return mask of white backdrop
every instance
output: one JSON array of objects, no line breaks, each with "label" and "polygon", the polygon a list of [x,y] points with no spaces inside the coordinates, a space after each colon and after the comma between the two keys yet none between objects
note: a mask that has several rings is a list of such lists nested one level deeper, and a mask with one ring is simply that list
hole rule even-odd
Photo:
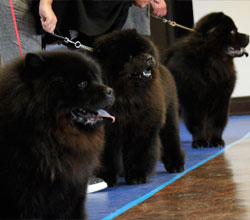
[{"label": "white backdrop", "polygon": [[[204,15],[211,12],[217,12],[221,11],[229,16],[233,19],[235,23],[238,28],[238,31],[250,35],[250,0],[193,0],[194,20],[195,22],[201,18]],[[232,96],[237,97],[250,96],[250,56],[247,58],[245,56],[241,58],[234,58],[235,65],[237,72],[237,82]],[[249,44],[247,48],[246,48],[250,55],[250,47]]]}]

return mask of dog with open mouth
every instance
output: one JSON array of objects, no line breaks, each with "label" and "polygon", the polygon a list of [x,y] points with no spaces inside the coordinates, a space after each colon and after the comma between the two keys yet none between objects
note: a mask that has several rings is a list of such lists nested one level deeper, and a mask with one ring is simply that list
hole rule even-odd
[{"label": "dog with open mouth", "polygon": [[169,72],[159,61],[158,51],[152,41],[136,32],[136,30],[125,30],[121,31],[116,31],[98,38],[94,45],[94,55],[101,65],[103,75],[103,79],[106,84],[114,89],[116,100],[110,111],[116,118],[116,123],[106,125],[106,136],[105,147],[99,174],[108,184],[108,186],[113,186],[117,185],[119,176],[124,175],[127,184],[141,184],[147,182],[155,168],[157,161],[161,158],[168,172],[180,172],[184,170],[185,154],[181,146],[179,134],[178,101],[174,79]]},{"label": "dog with open mouth", "polygon": [[102,83],[100,68],[98,64],[88,56],[74,51],[52,51],[48,52],[30,53],[1,69],[0,80],[0,170],[0,219],[86,219],[85,204],[86,191],[89,178],[95,168],[99,166],[99,158],[104,146],[104,124],[114,122],[115,118],[107,112],[114,102],[113,90]]},{"label": "dog with open mouth", "polygon": [[234,65],[233,58],[237,57],[248,56],[246,49],[249,42],[249,36],[238,32],[237,28],[232,19],[228,16],[221,12],[215,12],[205,16],[198,21],[194,28],[195,32],[190,33],[185,37],[168,48],[164,58],[164,63],[170,70],[176,81],[178,91],[178,95],[181,109],[181,113],[185,123],[193,138],[192,145],[193,148],[213,147],[223,147],[225,144],[222,135],[225,127],[227,123],[230,98],[234,88],[236,80],[236,71]]}]

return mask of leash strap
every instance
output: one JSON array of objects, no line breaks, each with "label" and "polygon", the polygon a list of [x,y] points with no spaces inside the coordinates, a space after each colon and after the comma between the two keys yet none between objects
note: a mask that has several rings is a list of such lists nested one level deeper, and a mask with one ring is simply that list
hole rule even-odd
[{"label": "leash strap", "polygon": [[178,27],[192,32],[196,32],[194,29],[190,28],[187,27],[179,24],[174,21],[169,20],[165,18],[162,18],[157,16],[151,15],[152,17],[162,21],[163,23],[167,23],[173,27]]},{"label": "leash strap", "polygon": [[12,18],[15,31],[18,44],[19,48],[19,52],[21,56],[23,56],[22,47],[21,48],[21,43],[20,39],[17,25],[15,16],[13,3],[12,0],[9,0],[9,2],[11,10]]}]

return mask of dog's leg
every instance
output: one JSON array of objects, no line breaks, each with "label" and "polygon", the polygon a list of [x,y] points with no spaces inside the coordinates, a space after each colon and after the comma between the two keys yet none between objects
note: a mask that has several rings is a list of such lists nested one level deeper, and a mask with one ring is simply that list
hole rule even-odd
[{"label": "dog's leg", "polygon": [[85,205],[85,198],[74,198],[80,200],[76,203],[69,216],[68,216],[65,218],[72,219],[78,219],[83,220],[87,219],[87,217]]},{"label": "dog's leg", "polygon": [[158,130],[153,129],[147,133],[145,132],[143,136],[129,137],[131,138],[127,139],[126,144],[123,151],[123,157],[124,167],[125,179],[128,184],[141,184],[146,183],[149,177],[153,171],[156,165],[156,163],[159,157],[160,150],[158,134]]},{"label": "dog's leg", "polygon": [[105,147],[101,160],[101,166],[100,170],[97,175],[98,176],[104,179],[105,183],[106,181],[108,185],[110,187],[116,186],[118,183],[119,174],[121,173],[123,164],[122,163],[122,142],[120,134],[116,133],[117,129],[115,128],[111,128],[113,129],[107,129],[106,136],[106,140]]},{"label": "dog's leg", "polygon": [[206,109],[202,109],[199,105],[189,103],[189,105],[187,106],[182,106],[181,112],[186,126],[189,131],[192,135],[193,140],[192,143],[192,147],[195,148],[200,148],[207,147],[209,146],[208,141],[206,128],[207,118],[207,111]]},{"label": "dog's leg", "polygon": [[225,143],[223,139],[222,138],[222,134],[227,123],[228,117],[229,101],[230,97],[223,97],[223,99],[218,100],[218,101],[217,105],[216,103],[211,114],[209,118],[208,117],[207,128],[207,132],[209,139],[209,146],[212,147],[221,147],[225,146]]},{"label": "dog's leg", "polygon": [[176,104],[172,103],[174,104],[170,105],[168,110],[167,111],[166,122],[160,133],[161,140],[162,144],[162,160],[164,164],[167,171],[172,173],[175,172],[180,172],[184,170],[185,156],[185,154],[183,148],[181,147],[179,133],[179,120],[177,108]]}]

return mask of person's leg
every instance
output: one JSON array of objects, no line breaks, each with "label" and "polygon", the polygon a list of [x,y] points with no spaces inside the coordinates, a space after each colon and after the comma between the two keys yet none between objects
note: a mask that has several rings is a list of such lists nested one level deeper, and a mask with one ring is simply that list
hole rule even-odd
[{"label": "person's leg", "polygon": [[[14,7],[15,16],[19,34],[21,46],[23,54],[30,52],[37,51],[41,50],[41,36],[36,34],[35,26],[35,22],[33,16],[29,11],[28,0],[12,0]],[[1,19],[0,26],[0,55],[2,60],[4,64],[6,64],[16,57],[20,56],[19,48],[16,35],[11,12],[10,4],[9,0],[0,0],[0,21]]]}]

